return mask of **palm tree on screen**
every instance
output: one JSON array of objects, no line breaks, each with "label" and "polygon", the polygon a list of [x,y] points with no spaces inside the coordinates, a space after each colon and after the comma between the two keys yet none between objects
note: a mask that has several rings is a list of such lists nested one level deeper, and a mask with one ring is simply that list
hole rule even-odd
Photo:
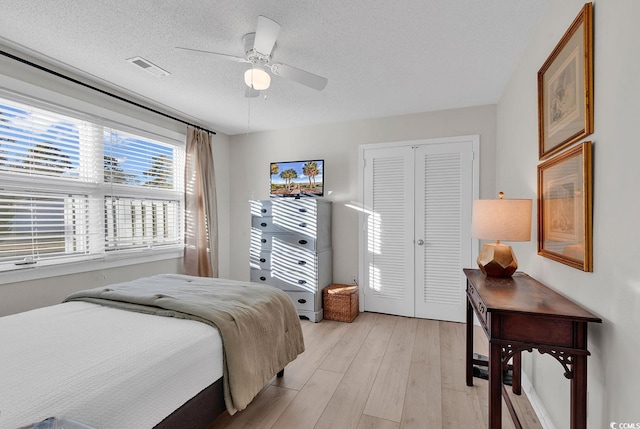
[{"label": "palm tree on screen", "polygon": [[[319,174],[318,167],[316,161],[309,161],[304,164],[303,169],[302,169],[304,174],[309,177],[309,183],[310,187],[314,187],[315,189],[315,176]],[[312,185],[312,181],[313,179],[313,183]]]}]

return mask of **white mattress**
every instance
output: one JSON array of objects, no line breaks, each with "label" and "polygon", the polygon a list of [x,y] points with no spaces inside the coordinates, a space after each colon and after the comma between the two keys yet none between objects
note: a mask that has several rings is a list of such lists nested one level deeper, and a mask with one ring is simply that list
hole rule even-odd
[{"label": "white mattress", "polygon": [[69,418],[93,427],[103,429],[151,428],[206,387],[222,376],[222,346],[220,336],[215,328],[196,321],[142,314],[81,302],[71,302],[0,318],[0,429],[13,429],[54,416]]}]

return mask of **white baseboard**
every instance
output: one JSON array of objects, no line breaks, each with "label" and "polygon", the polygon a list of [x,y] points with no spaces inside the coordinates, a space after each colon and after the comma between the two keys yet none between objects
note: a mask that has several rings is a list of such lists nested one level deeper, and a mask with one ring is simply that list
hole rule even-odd
[{"label": "white baseboard", "polygon": [[530,403],[538,418],[543,429],[556,429],[550,417],[530,381],[524,372],[521,372],[521,386],[527,396]]}]

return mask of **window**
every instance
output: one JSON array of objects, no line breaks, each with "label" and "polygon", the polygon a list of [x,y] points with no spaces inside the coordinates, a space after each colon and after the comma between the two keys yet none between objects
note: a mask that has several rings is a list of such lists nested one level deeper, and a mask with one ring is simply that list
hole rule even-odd
[{"label": "window", "polygon": [[0,271],[13,270],[36,265],[47,265],[101,257],[123,251],[140,252],[182,247],[183,243],[182,225],[184,149],[176,142],[145,136],[143,132],[135,133],[102,124],[99,119],[84,118],[79,114],[58,111],[0,98],[0,253]]}]

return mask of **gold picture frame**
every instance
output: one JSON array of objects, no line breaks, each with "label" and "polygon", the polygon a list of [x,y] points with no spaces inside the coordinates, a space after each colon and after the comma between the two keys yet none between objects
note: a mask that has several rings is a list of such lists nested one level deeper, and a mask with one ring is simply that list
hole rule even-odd
[{"label": "gold picture frame", "polygon": [[592,146],[591,142],[584,142],[555,157],[544,162],[538,166],[538,254],[581,270],[592,273]]},{"label": "gold picture frame", "polygon": [[539,135],[539,160],[545,159],[557,153],[569,145],[593,133],[593,62],[592,58],[593,10],[592,4],[587,2],[538,72],[538,113]]}]

